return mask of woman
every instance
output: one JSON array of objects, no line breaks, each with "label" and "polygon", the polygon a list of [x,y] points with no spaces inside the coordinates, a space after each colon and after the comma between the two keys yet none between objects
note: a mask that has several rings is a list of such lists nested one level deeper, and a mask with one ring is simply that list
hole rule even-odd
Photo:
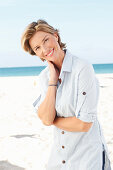
[{"label": "woman", "polygon": [[99,86],[98,81],[95,75],[93,67],[88,62],[73,55],[66,49],[66,44],[62,43],[60,38],[59,31],[51,26],[44,20],[38,20],[37,22],[33,22],[27,26],[22,36],[21,44],[24,50],[28,52],[32,55],[36,55],[43,61],[47,61],[48,65],[40,74],[38,77],[39,92],[37,100],[33,104],[36,110],[38,117],[42,120],[43,124],[49,126],[54,125],[54,141],[46,170],[110,170],[110,164],[108,152],[106,144],[101,127],[98,121],[97,114],[97,108],[99,93]]}]

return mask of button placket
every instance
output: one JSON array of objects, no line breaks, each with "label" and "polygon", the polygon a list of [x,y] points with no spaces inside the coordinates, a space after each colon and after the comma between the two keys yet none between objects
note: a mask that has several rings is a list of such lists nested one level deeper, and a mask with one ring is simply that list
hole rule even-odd
[{"label": "button placket", "polygon": [[86,92],[81,93],[84,95],[86,95]]},{"label": "button placket", "polygon": [[62,161],[63,165],[66,161],[64,160]]},{"label": "button placket", "polygon": [[60,133],[64,134],[66,132],[63,131]]},{"label": "button placket", "polygon": [[[59,99],[58,101],[57,99],[61,98],[60,97],[60,92],[62,89],[62,87],[63,83],[62,85],[64,78],[64,74],[61,74],[59,77],[60,80],[61,78],[61,84],[58,80],[58,86],[57,91],[56,100],[57,100],[56,103],[57,101],[57,108],[61,107],[59,105],[58,107],[58,103]],[[62,130],[61,133],[63,136],[65,134],[64,130]],[[62,160],[62,164],[65,164],[67,162],[64,160]],[[63,147],[60,149],[64,149],[66,147],[64,145],[60,146]]]},{"label": "button placket", "polygon": [[[63,136],[65,134],[66,133],[62,130],[61,132]],[[62,160],[62,163],[65,164],[67,162],[64,160]],[[63,150],[65,147],[64,145],[61,146]]]},{"label": "button placket", "polygon": [[59,103],[58,105],[59,101],[60,95],[61,86],[62,82],[61,85],[58,80],[57,86],[58,84],[56,95],[56,107],[59,108]]},{"label": "button placket", "polygon": [[57,89],[60,89],[63,83],[65,75],[63,71],[59,77],[60,81],[61,79],[61,84],[58,80],[59,88]]},{"label": "button placket", "polygon": [[60,109],[60,105],[59,104],[60,102],[59,101],[61,92],[64,79],[65,75],[64,72],[60,74],[62,75],[59,76],[59,79],[61,79],[61,84],[58,80],[57,85],[56,99],[56,107]]}]

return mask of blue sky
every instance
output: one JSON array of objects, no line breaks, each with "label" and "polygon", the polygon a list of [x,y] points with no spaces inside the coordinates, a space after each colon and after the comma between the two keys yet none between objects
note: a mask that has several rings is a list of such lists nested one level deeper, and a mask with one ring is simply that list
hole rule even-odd
[{"label": "blue sky", "polygon": [[32,66],[47,65],[46,61],[44,63],[36,56],[32,56],[22,50],[20,42],[22,33],[28,24],[41,18],[46,20],[50,24],[56,28],[59,29],[62,41],[66,43],[68,48],[70,52],[81,58],[87,59],[90,63],[113,63],[113,0],[5,0],[0,2],[0,67],[9,67],[28,66]]}]

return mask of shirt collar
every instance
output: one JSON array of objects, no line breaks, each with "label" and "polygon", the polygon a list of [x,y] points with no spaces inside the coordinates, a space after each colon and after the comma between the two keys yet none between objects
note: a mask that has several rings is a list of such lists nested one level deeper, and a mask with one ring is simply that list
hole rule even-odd
[{"label": "shirt collar", "polygon": [[[66,49],[65,55],[63,61],[60,73],[59,78],[63,79],[61,78],[63,78],[63,74],[61,73],[66,72],[71,72],[72,70],[72,55],[69,51],[69,50]],[[49,70],[49,66],[47,66],[48,70],[48,79],[50,76],[49,73],[50,75]]]},{"label": "shirt collar", "polygon": [[66,51],[63,61],[60,73],[59,78],[61,78],[62,71],[63,72],[71,72],[72,70],[72,56],[70,52],[66,49]]}]

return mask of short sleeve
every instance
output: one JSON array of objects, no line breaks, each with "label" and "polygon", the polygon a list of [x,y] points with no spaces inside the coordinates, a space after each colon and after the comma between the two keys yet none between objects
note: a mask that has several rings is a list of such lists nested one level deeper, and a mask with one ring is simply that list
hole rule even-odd
[{"label": "short sleeve", "polygon": [[95,118],[96,120],[97,112],[98,99],[99,91],[99,87],[97,78],[96,78],[94,70],[92,65],[88,63],[82,68],[78,76],[77,100],[76,111],[75,113],[76,117],[85,122],[94,122]]},{"label": "short sleeve", "polygon": [[32,105],[33,105],[34,109],[34,110],[37,114],[38,109],[40,105],[43,101],[45,97],[45,93],[46,95],[45,90],[43,85],[43,81],[42,83],[41,79],[39,75],[37,82],[37,93],[36,91],[37,95],[37,96]]}]

